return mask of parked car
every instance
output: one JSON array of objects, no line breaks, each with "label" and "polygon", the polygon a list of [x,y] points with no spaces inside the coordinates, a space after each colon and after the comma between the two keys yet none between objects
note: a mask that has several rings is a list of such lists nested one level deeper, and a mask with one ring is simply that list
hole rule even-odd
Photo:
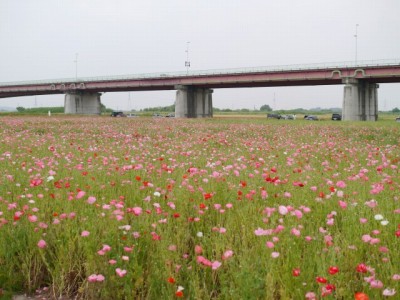
[{"label": "parked car", "polygon": [[130,113],[126,115],[128,116],[126,117],[131,118],[138,117],[138,115],[133,113]]},{"label": "parked car", "polygon": [[292,114],[287,114],[289,115],[281,115],[281,119],[288,120],[294,120],[296,119],[296,115]]},{"label": "parked car", "polygon": [[272,118],[275,119],[281,119],[281,115],[277,114],[268,113],[267,116],[268,119]]},{"label": "parked car", "polygon": [[337,113],[333,113],[332,116],[331,120],[337,121],[341,121],[342,119],[342,115]]},{"label": "parked car", "polygon": [[313,115],[306,115],[304,118],[305,120],[318,121],[318,117]]},{"label": "parked car", "polygon": [[121,111],[113,111],[111,114],[112,117],[126,117],[126,115]]},{"label": "parked car", "polygon": [[155,118],[159,118],[164,117],[162,115],[158,113],[154,113],[153,116]]},{"label": "parked car", "polygon": [[396,122],[400,122],[400,117],[397,117],[396,120]]},{"label": "parked car", "polygon": [[170,113],[165,116],[167,118],[175,118],[175,114],[174,113]]}]

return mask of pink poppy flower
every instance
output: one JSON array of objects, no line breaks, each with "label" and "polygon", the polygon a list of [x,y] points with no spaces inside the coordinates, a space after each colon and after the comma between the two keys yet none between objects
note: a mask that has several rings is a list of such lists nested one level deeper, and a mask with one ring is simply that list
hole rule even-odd
[{"label": "pink poppy flower", "polygon": [[38,218],[34,215],[30,215],[29,217],[28,215],[28,220],[33,223],[37,221]]},{"label": "pink poppy flower", "polygon": [[222,263],[218,261],[214,261],[212,264],[212,266],[211,266],[213,270],[215,270],[219,268],[222,264]]},{"label": "pink poppy flower", "polygon": [[371,208],[373,208],[377,206],[378,204],[376,200],[371,200],[366,202],[365,201],[365,205],[366,205]]},{"label": "pink poppy flower", "polygon": [[85,230],[86,231],[82,231],[81,235],[82,237],[86,237],[90,235],[90,232]]},{"label": "pink poppy flower", "polygon": [[292,228],[291,230],[291,234],[298,237],[299,236],[301,235],[300,229],[299,231],[297,228]]},{"label": "pink poppy flower", "polygon": [[202,247],[199,245],[195,245],[195,253],[197,254],[201,254],[203,251]]},{"label": "pink poppy flower", "polygon": [[280,253],[278,252],[272,252],[271,255],[272,258],[278,258],[280,255]]},{"label": "pink poppy flower", "polygon": [[384,296],[390,297],[395,295],[396,294],[396,290],[395,289],[391,289],[387,288],[382,292],[383,297]]},{"label": "pink poppy flower", "polygon": [[362,241],[367,243],[371,241],[371,236],[367,234],[362,236]]},{"label": "pink poppy flower", "polygon": [[96,198],[92,196],[91,196],[89,197],[88,198],[86,202],[89,204],[92,204],[96,202]]},{"label": "pink poppy flower", "polygon": [[136,216],[138,216],[142,214],[142,208],[140,207],[133,207],[131,210],[132,213]]},{"label": "pink poppy flower", "polygon": [[275,247],[273,246],[275,246],[273,242],[269,241],[266,242],[266,247],[271,249]]},{"label": "pink poppy flower", "polygon": [[105,280],[105,277],[101,274],[93,274],[89,276],[88,279],[89,282],[101,282]]},{"label": "pink poppy flower", "polygon": [[212,262],[202,256],[197,256],[197,258],[196,259],[199,264],[203,264],[202,265],[211,267],[212,266]]},{"label": "pink poppy flower", "polygon": [[79,191],[76,196],[76,199],[80,199],[85,196],[86,192],[83,191]]},{"label": "pink poppy flower", "polygon": [[370,284],[371,288],[376,288],[378,289],[383,288],[383,283],[379,280],[375,279],[371,281]]},{"label": "pink poppy flower", "polygon": [[309,300],[317,300],[316,294],[313,292],[307,292],[305,296],[306,299]]},{"label": "pink poppy flower", "polygon": [[37,244],[38,247],[43,249],[44,247],[45,249],[47,245],[45,241],[44,240],[40,240]]},{"label": "pink poppy flower", "polygon": [[345,188],[346,187],[346,183],[343,181],[338,181],[336,184],[337,187],[341,188]]},{"label": "pink poppy flower", "polygon": [[225,260],[231,258],[233,255],[233,251],[231,250],[227,250],[227,252],[226,250],[222,256],[222,259]]},{"label": "pink poppy flower", "polygon": [[278,210],[281,215],[286,215],[288,212],[288,210],[286,206],[281,206],[283,205],[279,206]]},{"label": "pink poppy flower", "polygon": [[127,271],[125,270],[123,270],[119,268],[118,268],[115,270],[117,275],[120,277],[124,277],[127,273]]},{"label": "pink poppy flower", "polygon": [[97,274],[93,274],[89,276],[88,279],[89,282],[96,282],[97,280]]}]

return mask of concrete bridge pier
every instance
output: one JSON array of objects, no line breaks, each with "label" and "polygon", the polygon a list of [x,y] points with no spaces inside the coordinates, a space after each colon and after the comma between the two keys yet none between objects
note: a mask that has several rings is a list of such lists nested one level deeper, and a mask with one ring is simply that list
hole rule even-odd
[{"label": "concrete bridge pier", "polygon": [[360,80],[346,78],[344,82],[345,84],[344,91],[342,115],[342,119],[346,121],[376,121],[378,117],[378,95],[377,91],[379,87],[379,85],[375,83],[370,83]]},{"label": "concrete bridge pier", "polygon": [[65,94],[64,109],[64,114],[86,114],[101,115],[101,105],[100,98],[101,94],[96,92],[95,93],[83,92],[79,92]]},{"label": "concrete bridge pier", "polygon": [[180,118],[204,118],[213,116],[212,103],[212,96],[213,90],[204,88],[198,88],[191,86],[176,86],[177,92],[176,91],[175,112],[175,117]]}]

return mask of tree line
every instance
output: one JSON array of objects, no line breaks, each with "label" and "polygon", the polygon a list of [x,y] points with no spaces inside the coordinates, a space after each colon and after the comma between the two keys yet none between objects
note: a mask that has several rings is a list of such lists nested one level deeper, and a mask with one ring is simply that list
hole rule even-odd
[{"label": "tree line", "polygon": [[[27,108],[20,106],[16,108],[19,113],[36,114],[46,114],[50,111],[52,113],[64,113],[64,107],[41,107]],[[267,104],[260,106],[260,109],[255,109],[253,110],[245,108],[238,109],[222,108],[218,108],[214,107],[213,110],[215,112],[263,112],[271,112],[274,110]],[[175,112],[175,104],[168,106],[149,107],[138,110],[142,112]],[[311,112],[315,112],[315,109],[311,109],[295,108],[296,109],[283,110],[279,110],[275,111],[276,113],[297,114],[306,114]],[[101,104],[101,113],[110,113],[114,110],[112,108],[108,108],[103,104]],[[318,109],[318,112],[322,114],[327,113],[331,113],[334,111],[331,109]],[[389,111],[395,114],[400,113],[400,109],[397,107]]]}]

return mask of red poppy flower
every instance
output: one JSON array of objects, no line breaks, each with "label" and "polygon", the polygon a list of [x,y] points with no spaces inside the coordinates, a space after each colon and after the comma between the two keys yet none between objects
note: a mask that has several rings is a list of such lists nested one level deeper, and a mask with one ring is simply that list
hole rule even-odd
[{"label": "red poppy flower", "polygon": [[327,279],[323,277],[316,277],[316,281],[319,283],[327,283]]},{"label": "red poppy flower", "polygon": [[210,193],[205,193],[204,196],[205,201],[206,200],[212,198],[213,195]]},{"label": "red poppy flower", "polygon": [[169,277],[168,280],[169,283],[174,284],[175,283],[175,279],[173,277]]},{"label": "red poppy flower", "polygon": [[175,293],[176,297],[181,298],[183,297],[183,292],[182,291],[178,291]]},{"label": "red poppy flower", "polygon": [[292,274],[294,277],[298,277],[300,274],[300,268],[295,268],[292,270]]},{"label": "red poppy flower", "polygon": [[356,271],[359,273],[367,273],[368,269],[367,271],[367,266],[365,264],[361,263],[356,267]]},{"label": "red poppy flower", "polygon": [[331,291],[331,292],[336,290],[336,289],[335,285],[331,284],[327,284],[325,287],[325,288],[327,291]]},{"label": "red poppy flower", "polygon": [[354,296],[355,300],[369,300],[369,298],[367,294],[360,292],[356,292]]},{"label": "red poppy flower", "polygon": [[339,272],[339,268],[335,266],[330,266],[332,267],[329,267],[328,271],[330,275],[333,275]]},{"label": "red poppy flower", "polygon": [[54,186],[57,188],[62,188],[62,186],[60,182],[59,181],[55,181],[57,182],[54,182]]}]

